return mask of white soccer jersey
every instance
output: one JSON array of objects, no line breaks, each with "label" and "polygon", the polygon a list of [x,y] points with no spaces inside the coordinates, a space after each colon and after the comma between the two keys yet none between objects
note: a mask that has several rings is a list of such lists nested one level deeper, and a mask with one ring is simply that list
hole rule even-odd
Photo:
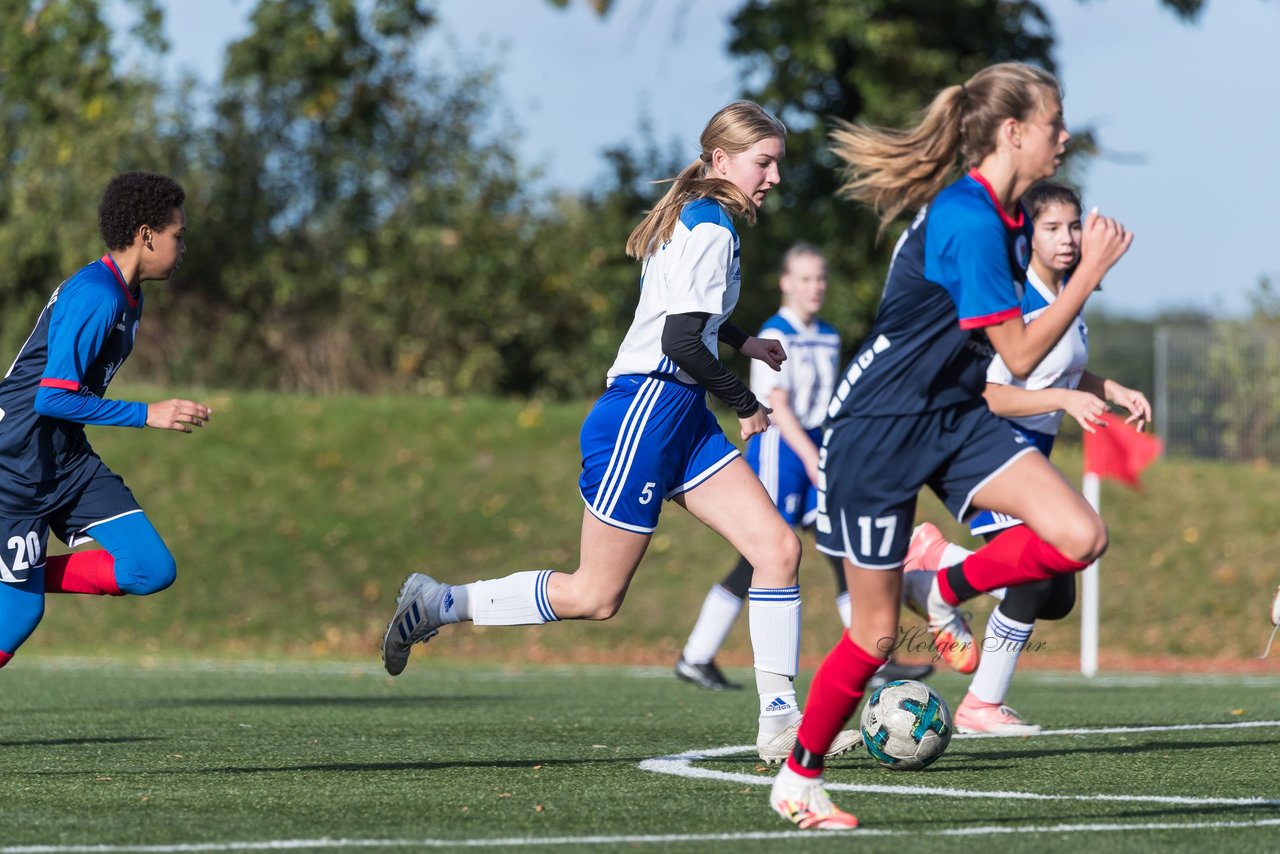
[{"label": "white soccer jersey", "polygon": [[696,382],[662,353],[661,338],[668,314],[706,313],[711,315],[703,332],[703,342],[718,359],[717,331],[736,306],[740,290],[739,240],[729,215],[712,199],[700,199],[688,203],[682,211],[670,240],[644,261],[640,296],[632,323],[607,374],[609,382],[618,376],[657,372],[672,374],[683,383]]},{"label": "white soccer jersey", "polygon": [[821,428],[840,368],[840,338],[835,328],[816,317],[806,326],[794,311],[785,307],[764,322],[758,337],[775,339],[781,341],[788,358],[776,372],[763,362],[753,360],[751,364],[751,390],[759,400],[767,402],[772,389],[782,389],[789,392],[791,407],[805,429]]},{"label": "white soccer jersey", "polygon": [[[1036,366],[1026,380],[1017,380],[997,353],[988,367],[987,381],[994,384],[1009,385],[1034,391],[1050,388],[1077,389],[1088,362],[1088,331],[1082,316],[1078,316],[1059,341]],[[1056,295],[1039,278],[1030,267],[1027,271],[1027,287],[1023,299],[1023,320],[1027,323],[1039,316],[1056,299]],[[1024,428],[1049,435],[1056,435],[1064,414],[1062,410],[1050,413],[1006,419]]]}]

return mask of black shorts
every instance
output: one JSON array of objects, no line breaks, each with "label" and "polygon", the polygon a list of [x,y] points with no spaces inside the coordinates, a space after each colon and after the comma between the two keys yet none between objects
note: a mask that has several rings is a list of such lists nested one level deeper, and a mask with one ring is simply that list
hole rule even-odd
[{"label": "black shorts", "polygon": [[825,431],[821,453],[816,546],[826,554],[845,558],[858,567],[893,570],[903,564],[910,541],[918,492],[927,484],[960,522],[972,513],[971,500],[980,487],[1024,453],[1039,452],[1004,420],[992,414],[983,402],[962,408],[949,408],[911,416],[855,417]]}]

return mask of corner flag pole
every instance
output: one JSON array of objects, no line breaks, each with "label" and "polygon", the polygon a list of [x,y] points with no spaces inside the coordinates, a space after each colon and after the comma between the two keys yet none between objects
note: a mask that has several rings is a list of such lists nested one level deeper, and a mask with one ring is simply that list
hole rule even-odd
[{"label": "corner flag pole", "polygon": [[[1097,559],[1082,572],[1080,672],[1086,677],[1094,677],[1098,669],[1099,625],[1099,565]],[[1100,515],[1100,479],[1098,474],[1086,470],[1082,479],[1082,493],[1092,508]]]}]

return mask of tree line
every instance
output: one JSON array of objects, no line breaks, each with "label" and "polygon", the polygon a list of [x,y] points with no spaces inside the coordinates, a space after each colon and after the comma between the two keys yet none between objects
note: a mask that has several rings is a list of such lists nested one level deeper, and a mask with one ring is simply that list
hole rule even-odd
[{"label": "tree line", "polygon": [[[619,144],[606,153],[608,179],[591,191],[544,196],[517,155],[513,129],[504,125],[492,67],[420,56],[424,36],[438,21],[424,0],[255,0],[248,34],[228,46],[217,83],[169,82],[150,70],[165,48],[160,0],[127,0],[137,21],[130,33],[112,35],[103,0],[0,0],[0,255],[0,345],[14,353],[54,285],[95,255],[97,194],[112,174],[136,167],[168,172],[188,190],[189,251],[172,286],[149,290],[144,342],[129,364],[133,377],[171,384],[326,391],[381,390],[567,397],[595,394],[633,311],[639,268],[622,254],[626,235],[657,196],[650,181],[674,174],[684,159],[651,139]],[[743,270],[755,281],[771,280],[779,257],[799,237],[827,252],[833,285],[827,308],[852,348],[874,315],[890,246],[868,213],[834,199],[837,175],[825,141],[831,118],[903,124],[936,90],[994,61],[1021,60],[1054,69],[1052,27],[1040,3],[1023,0],[744,0],[732,18],[727,49],[741,68],[742,93],[779,115],[789,126],[787,177],[743,248]],[[773,287],[745,288],[737,320],[751,328],[777,305]],[[1180,15],[1194,16],[1201,2],[1163,0]],[[609,0],[590,0],[601,16],[612,12]]]}]

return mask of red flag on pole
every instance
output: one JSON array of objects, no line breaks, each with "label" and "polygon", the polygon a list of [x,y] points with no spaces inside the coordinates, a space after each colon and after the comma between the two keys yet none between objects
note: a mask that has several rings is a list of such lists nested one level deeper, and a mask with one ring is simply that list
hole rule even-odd
[{"label": "red flag on pole", "polygon": [[1164,443],[1158,437],[1138,431],[1117,415],[1105,413],[1102,417],[1108,426],[1098,427],[1094,433],[1084,433],[1084,472],[1096,474],[1101,478],[1109,477],[1139,488],[1139,473],[1162,453]]}]

